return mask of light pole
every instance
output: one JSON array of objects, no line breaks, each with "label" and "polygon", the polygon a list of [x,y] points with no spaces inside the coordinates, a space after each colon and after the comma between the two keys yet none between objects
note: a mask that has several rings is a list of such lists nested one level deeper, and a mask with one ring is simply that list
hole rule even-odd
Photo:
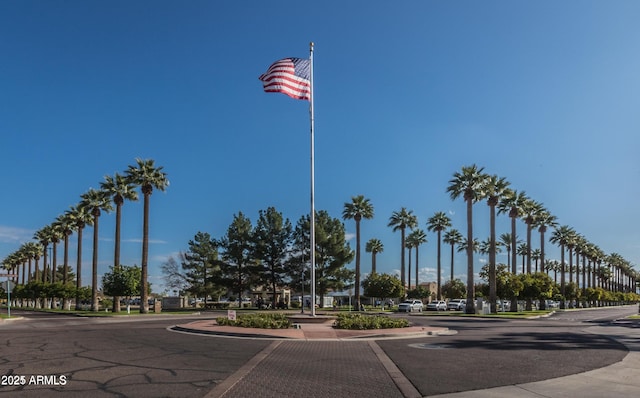
[{"label": "light pole", "polygon": [[301,280],[301,301],[300,299],[301,307],[301,314],[304,314],[304,275],[305,271],[304,254],[302,256],[301,269],[302,267]]}]

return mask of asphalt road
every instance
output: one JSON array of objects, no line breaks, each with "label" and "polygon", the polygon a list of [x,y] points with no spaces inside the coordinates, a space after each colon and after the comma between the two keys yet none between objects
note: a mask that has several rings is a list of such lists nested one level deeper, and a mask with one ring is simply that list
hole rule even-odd
[{"label": "asphalt road", "polygon": [[[166,327],[185,322],[185,316],[133,316],[129,318],[83,318],[67,316],[24,313],[25,319],[0,323],[0,373],[5,385],[0,385],[0,395],[4,397],[203,397],[269,346],[271,341],[182,334],[168,331]],[[637,312],[635,306],[563,313],[536,320],[499,320],[422,316],[410,316],[411,321],[418,324],[447,327],[458,332],[454,335],[397,340],[380,340],[376,343],[423,396],[535,381],[577,373],[609,365],[621,360],[628,352],[622,345],[605,337],[587,332],[590,325],[607,325],[616,319]],[[282,391],[303,394],[314,391],[313,396],[402,396],[385,370],[376,363],[367,342],[283,342],[260,367],[225,396],[278,396]],[[319,384],[327,388],[319,391]],[[12,310],[12,315],[22,314]]]}]

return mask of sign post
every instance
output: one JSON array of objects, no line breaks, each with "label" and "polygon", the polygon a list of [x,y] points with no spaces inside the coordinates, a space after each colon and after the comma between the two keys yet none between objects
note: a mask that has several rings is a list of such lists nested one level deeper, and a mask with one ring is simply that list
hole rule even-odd
[{"label": "sign post", "polygon": [[10,278],[16,278],[19,276],[16,274],[0,274],[0,278],[1,277],[3,276],[7,278],[7,300],[8,316],[10,319],[11,315],[11,301],[10,297],[11,287],[11,282]]}]

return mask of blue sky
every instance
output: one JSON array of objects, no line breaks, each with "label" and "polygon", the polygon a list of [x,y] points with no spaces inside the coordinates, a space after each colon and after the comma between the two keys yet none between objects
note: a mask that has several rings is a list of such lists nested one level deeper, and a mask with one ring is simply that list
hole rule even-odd
[{"label": "blue sky", "polygon": [[[154,159],[167,173],[171,184],[166,192],[154,192],[151,202],[150,280],[156,291],[162,291],[160,264],[183,249],[198,230],[220,238],[239,210],[255,221],[259,210],[273,205],[294,223],[309,210],[309,103],[263,92],[258,76],[280,57],[308,57],[310,41],[315,41],[316,207],[340,218],[344,202],[363,193],[375,206],[375,218],[362,223],[363,242],[377,236],[386,248],[378,257],[379,271],[398,272],[400,260],[400,236],[387,227],[390,214],[404,206],[414,211],[423,230],[429,217],[438,211],[448,212],[456,229],[465,230],[465,208],[462,200],[452,201],[446,192],[449,179],[464,165],[476,163],[541,203],[554,215],[608,253],[617,252],[635,265],[640,261],[639,205],[640,52],[639,2],[632,1],[445,2],[425,1],[277,2],[187,1],[74,1],[25,1],[0,1],[0,163],[2,190],[0,217],[0,260],[78,201],[90,187],[97,188],[105,175],[124,171],[137,157]],[[125,203],[122,263],[140,264],[142,203]],[[106,214],[100,220],[100,274],[112,263],[114,215]],[[420,248],[421,281],[434,281],[436,235],[428,232],[428,243]],[[475,234],[481,239],[488,237],[488,206],[480,202],[474,206]],[[90,277],[91,230],[87,228],[83,274],[87,285]],[[465,280],[464,255],[456,255],[456,274]],[[509,232],[508,217],[498,219],[498,233]],[[559,258],[559,248],[547,245],[548,258]],[[449,255],[445,251],[443,275],[449,275]],[[363,271],[369,272],[370,255],[363,255]],[[524,224],[518,223],[518,237],[525,238]],[[356,227],[348,221],[345,226],[352,237]]]}]

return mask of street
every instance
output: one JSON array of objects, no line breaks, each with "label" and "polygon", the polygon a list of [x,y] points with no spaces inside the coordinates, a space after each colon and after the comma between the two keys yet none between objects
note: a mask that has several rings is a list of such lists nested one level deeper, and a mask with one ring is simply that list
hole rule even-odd
[{"label": "street", "polygon": [[[269,340],[242,339],[175,333],[166,328],[189,319],[213,318],[216,314],[132,317],[92,318],[14,311],[25,319],[0,322],[1,345],[0,357],[1,393],[7,397],[91,396],[152,397],[204,397],[271,344]],[[616,363],[626,356],[627,350],[623,345],[605,336],[588,332],[590,328],[611,325],[615,320],[637,312],[637,306],[560,312],[548,318],[516,320],[428,316],[407,316],[414,324],[446,327],[458,334],[394,340],[379,340],[375,342],[422,395],[426,396],[537,381],[578,373]],[[283,340],[269,357],[229,390],[224,397],[261,396],[287,396],[315,391],[315,396],[403,396],[396,388],[392,379],[378,363],[369,343],[364,341],[322,341],[312,342]]]}]

